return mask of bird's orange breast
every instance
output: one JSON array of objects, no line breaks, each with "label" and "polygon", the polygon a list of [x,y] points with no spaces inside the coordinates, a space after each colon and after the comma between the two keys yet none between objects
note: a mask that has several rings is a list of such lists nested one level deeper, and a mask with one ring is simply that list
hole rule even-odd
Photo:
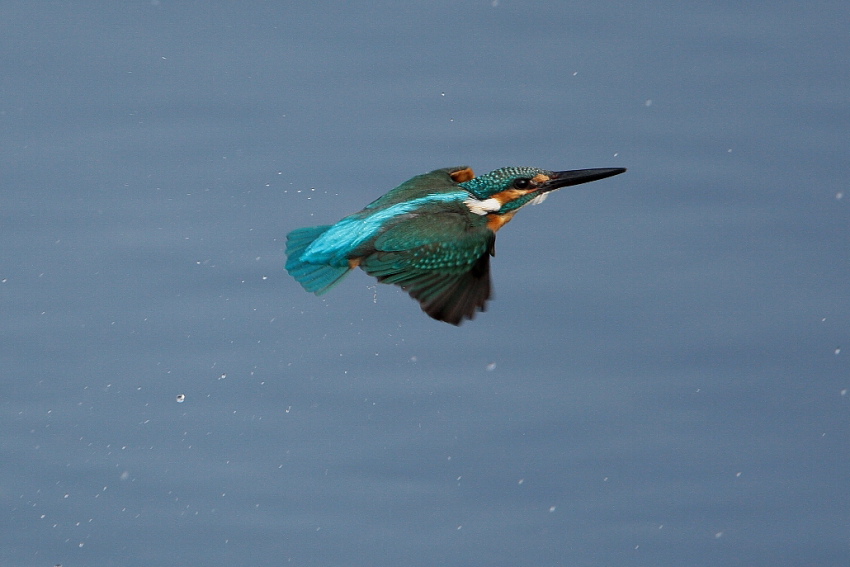
[{"label": "bird's orange breast", "polygon": [[495,233],[512,219],[516,211],[512,211],[507,213],[501,214],[495,213],[491,213],[486,216],[488,217],[487,226],[488,228]]}]

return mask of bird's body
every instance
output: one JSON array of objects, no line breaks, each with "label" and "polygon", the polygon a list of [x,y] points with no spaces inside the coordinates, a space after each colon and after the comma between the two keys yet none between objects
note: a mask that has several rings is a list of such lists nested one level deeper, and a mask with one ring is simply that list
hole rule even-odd
[{"label": "bird's body", "polygon": [[398,285],[420,303],[423,310],[431,317],[457,325],[483,310],[492,293],[488,258],[493,255],[496,232],[524,205],[542,201],[551,190],[611,176],[626,171],[620,168],[555,172],[533,168],[503,168],[476,178],[470,168],[463,166],[436,170],[413,178],[379,198],[360,211],[344,218],[335,224],[297,229],[287,235],[287,271],[308,291],[320,295],[330,290],[352,269],[359,267],[382,282]]}]

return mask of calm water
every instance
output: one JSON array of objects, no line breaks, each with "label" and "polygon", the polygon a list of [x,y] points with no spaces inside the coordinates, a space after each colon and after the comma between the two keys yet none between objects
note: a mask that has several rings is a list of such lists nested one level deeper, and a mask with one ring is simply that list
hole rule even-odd
[{"label": "calm water", "polygon": [[[850,11],[844,2],[776,3],[746,7],[706,3],[487,2],[245,3],[169,2],[0,4],[0,303],[3,313],[0,394],[0,564],[13,566],[288,565],[345,566],[682,566],[846,566],[850,561],[850,191],[847,181],[850,119]],[[482,173],[509,164],[550,168],[629,167],[626,175],[562,191],[540,206],[526,209],[499,236],[493,269],[497,297],[477,319],[458,328],[432,321],[403,293],[356,273],[323,299],[305,293],[283,270],[285,233],[300,226],[333,222],[417,173],[462,163]]]}]

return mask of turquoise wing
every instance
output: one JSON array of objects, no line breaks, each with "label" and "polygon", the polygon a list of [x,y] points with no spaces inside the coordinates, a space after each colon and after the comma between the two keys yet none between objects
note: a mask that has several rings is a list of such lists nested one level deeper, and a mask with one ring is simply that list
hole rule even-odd
[{"label": "turquoise wing", "polygon": [[495,234],[484,226],[470,226],[468,215],[447,212],[437,214],[415,215],[393,226],[375,240],[373,251],[361,259],[360,266],[370,275],[385,283],[398,285],[420,303],[422,310],[435,319],[458,325],[465,319],[472,319],[477,311],[485,311],[487,300],[493,295],[488,261],[494,250]]}]

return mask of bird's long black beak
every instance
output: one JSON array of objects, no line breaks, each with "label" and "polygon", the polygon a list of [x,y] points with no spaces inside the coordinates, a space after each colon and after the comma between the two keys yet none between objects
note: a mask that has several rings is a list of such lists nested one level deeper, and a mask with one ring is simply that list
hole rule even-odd
[{"label": "bird's long black beak", "polygon": [[546,192],[566,187],[594,181],[620,174],[627,170],[624,168],[598,168],[594,169],[586,169],[554,172],[551,178],[540,186],[540,192]]}]

